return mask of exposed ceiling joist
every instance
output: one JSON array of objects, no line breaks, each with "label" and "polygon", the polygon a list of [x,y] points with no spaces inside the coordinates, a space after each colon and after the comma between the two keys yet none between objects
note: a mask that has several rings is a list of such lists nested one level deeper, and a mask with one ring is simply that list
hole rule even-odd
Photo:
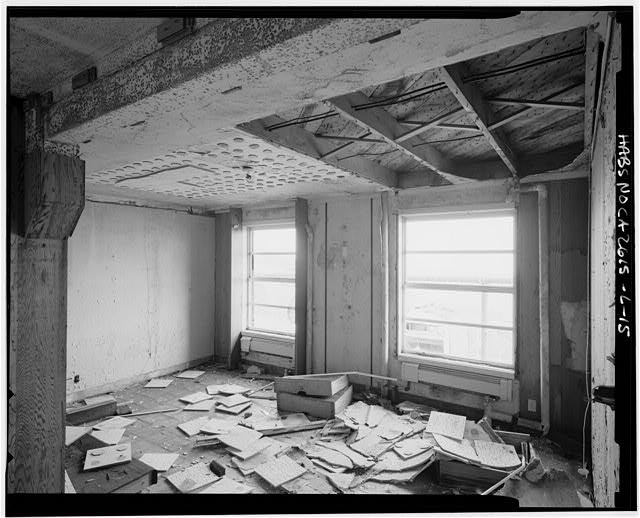
[{"label": "exposed ceiling joist", "polygon": [[452,124],[443,123],[438,125],[439,128],[446,129],[461,131],[466,131],[476,133],[479,131],[478,127],[474,125]]},{"label": "exposed ceiling joist", "polygon": [[[533,109],[532,107],[526,107],[496,121],[489,126],[489,130],[494,130],[525,115]],[[569,91],[573,90],[582,85],[582,83],[578,84],[574,84],[557,91],[543,98],[539,102],[549,101],[556,97],[569,92]]]},{"label": "exposed ceiling joist", "polygon": [[313,134],[298,126],[289,126],[271,131],[266,130],[265,126],[276,124],[282,120],[276,116],[271,116],[264,119],[238,125],[237,129],[276,145],[291,149],[314,159],[324,161],[333,166],[349,172],[390,189],[396,188],[398,183],[396,173],[372,161],[359,157],[352,157],[338,161],[334,156],[327,155],[333,149],[331,143],[326,140],[319,139]]},{"label": "exposed ceiling joist", "polygon": [[457,108],[437,117],[430,121],[424,123],[416,128],[405,133],[396,138],[396,142],[402,142],[420,134],[424,132],[430,128],[437,126],[449,117],[461,112],[464,109],[460,108]]},{"label": "exposed ceiling joist", "polygon": [[518,169],[517,160],[505,135],[498,129],[490,130],[490,124],[495,121],[495,115],[477,88],[469,83],[465,84],[462,80],[461,66],[458,64],[440,68],[441,76],[453,94],[467,111],[474,119],[479,129],[485,136],[491,145],[515,178],[518,176]]},{"label": "exposed ceiling joist", "polygon": [[586,107],[580,103],[559,102],[547,101],[540,101],[521,99],[492,98],[487,100],[492,103],[519,106],[526,106],[534,108],[541,108],[558,109],[576,111],[582,111]]},{"label": "exposed ceiling joist", "polygon": [[403,153],[417,161],[431,170],[435,171],[439,176],[452,183],[465,183],[473,180],[455,174],[456,165],[450,160],[433,147],[426,145],[416,148],[403,142],[398,142],[398,138],[405,133],[400,123],[382,108],[375,107],[356,111],[353,106],[368,103],[368,97],[360,92],[350,94],[329,99],[327,103],[345,117],[361,127],[382,138],[387,143]]}]

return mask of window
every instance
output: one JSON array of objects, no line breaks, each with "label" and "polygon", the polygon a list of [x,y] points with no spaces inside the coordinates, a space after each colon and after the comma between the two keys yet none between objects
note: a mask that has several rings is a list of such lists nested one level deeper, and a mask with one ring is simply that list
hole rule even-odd
[{"label": "window", "polygon": [[399,305],[399,336],[401,352],[406,355],[457,360],[490,366],[514,368],[514,230],[515,214],[512,209],[498,210],[400,216]]},{"label": "window", "polygon": [[249,330],[268,332],[293,336],[295,332],[295,228],[292,223],[287,225],[249,226],[247,233],[248,256],[247,267],[247,318],[246,323]]}]

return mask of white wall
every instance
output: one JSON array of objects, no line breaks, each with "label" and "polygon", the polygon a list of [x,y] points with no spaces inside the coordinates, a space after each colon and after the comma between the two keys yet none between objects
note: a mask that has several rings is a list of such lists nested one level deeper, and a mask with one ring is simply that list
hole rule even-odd
[{"label": "white wall", "polygon": [[87,202],[83,213],[69,242],[68,257],[68,291],[67,378],[79,373],[80,383],[67,382],[68,400],[100,391],[99,388],[213,355],[214,306],[214,219],[171,211]]}]

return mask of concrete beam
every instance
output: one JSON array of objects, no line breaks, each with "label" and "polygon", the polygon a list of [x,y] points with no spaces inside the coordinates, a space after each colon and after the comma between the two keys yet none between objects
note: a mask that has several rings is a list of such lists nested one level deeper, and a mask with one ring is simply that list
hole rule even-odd
[{"label": "concrete beam", "polygon": [[518,176],[518,162],[506,135],[499,129],[490,130],[490,126],[496,119],[495,114],[478,89],[469,83],[463,83],[460,64],[441,68],[441,76],[453,94],[472,117],[480,130],[514,176]]},{"label": "concrete beam", "polygon": [[[442,66],[470,59],[538,38],[588,25],[596,21],[597,11],[542,11],[525,11],[511,18],[491,20],[349,19],[332,20],[286,19],[224,19],[219,23],[206,26],[173,45],[166,47],[111,75],[101,78],[52,106],[48,118],[47,138],[79,145],[88,172],[114,168],[190,146],[214,141],[217,129],[229,127],[283,110],[311,103]],[[400,35],[374,43],[368,41],[398,30]]]},{"label": "concrete beam", "polygon": [[375,107],[356,111],[355,106],[368,103],[370,99],[360,91],[347,95],[329,99],[326,103],[336,110],[344,117],[383,139],[388,144],[407,156],[430,169],[450,183],[461,183],[471,181],[457,176],[455,172],[455,164],[436,149],[428,145],[422,145],[418,148],[398,140],[407,133],[399,122],[395,119],[383,108]]}]

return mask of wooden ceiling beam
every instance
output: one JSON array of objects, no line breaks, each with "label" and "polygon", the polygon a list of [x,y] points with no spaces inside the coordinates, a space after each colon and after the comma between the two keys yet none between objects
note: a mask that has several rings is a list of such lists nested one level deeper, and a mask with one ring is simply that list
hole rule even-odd
[{"label": "wooden ceiling beam", "polygon": [[383,139],[387,143],[414,160],[425,166],[450,183],[465,183],[473,180],[456,174],[456,164],[446,157],[433,147],[426,145],[415,148],[403,142],[399,142],[398,138],[407,133],[398,121],[382,108],[376,107],[358,110],[352,107],[368,103],[368,97],[360,92],[356,92],[330,99],[326,103],[342,115],[342,116]]},{"label": "wooden ceiling beam", "polygon": [[581,111],[585,109],[584,105],[580,103],[557,102],[547,101],[540,101],[520,99],[494,98],[491,98],[487,100],[492,103],[520,106],[526,106],[534,108],[538,108],[561,109],[566,110]]},{"label": "wooden ceiling beam", "polygon": [[518,176],[518,166],[517,159],[506,136],[498,129],[490,129],[491,123],[495,122],[495,115],[477,88],[469,83],[463,83],[462,79],[461,66],[457,64],[440,68],[441,76],[453,94],[460,103],[473,118],[479,129],[485,136],[491,145],[515,178]]},{"label": "wooden ceiling beam", "polygon": [[584,143],[586,147],[590,146],[593,132],[594,116],[596,92],[598,86],[597,82],[600,39],[599,35],[593,28],[587,28],[585,35],[585,73],[584,96],[585,101],[584,138]]},{"label": "wooden ceiling beam", "polygon": [[[313,133],[309,132],[298,126],[288,126],[270,131],[264,128],[283,121],[278,116],[271,116],[264,119],[240,124],[235,127],[239,130],[259,138],[277,146],[281,146],[295,151],[316,160],[320,160],[339,169],[349,172],[390,189],[397,188],[397,176],[395,172],[373,161],[360,157],[354,157],[343,159],[339,161],[333,156],[337,151],[328,140],[318,139]],[[347,147],[351,142],[339,148]]]}]

